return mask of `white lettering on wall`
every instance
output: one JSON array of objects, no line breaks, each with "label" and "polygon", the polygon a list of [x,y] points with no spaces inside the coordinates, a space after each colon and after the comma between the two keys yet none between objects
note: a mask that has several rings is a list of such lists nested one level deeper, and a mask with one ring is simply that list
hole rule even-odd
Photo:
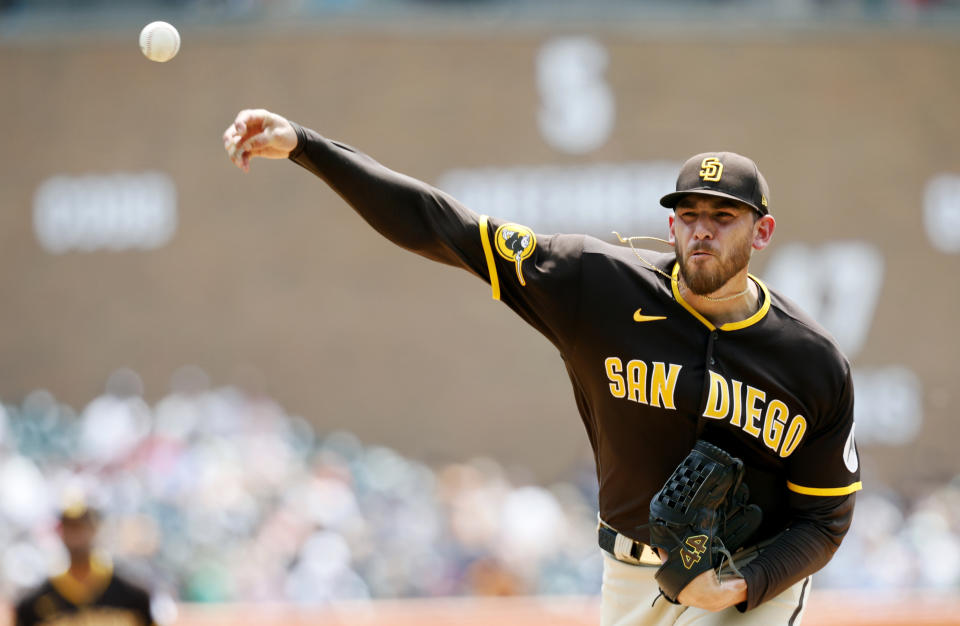
[{"label": "white lettering on wall", "polygon": [[608,61],[607,51],[599,42],[587,37],[562,37],[550,40],[541,47],[536,60],[537,85],[541,101],[537,119],[540,130],[547,143],[556,149],[570,154],[582,154],[598,148],[606,142],[612,131],[615,118],[614,96],[603,75]]},{"label": "white lettering on wall", "polygon": [[960,175],[952,174],[941,174],[929,180],[926,186],[924,197],[924,223],[928,237],[935,248],[946,253],[960,253]]},{"label": "white lettering on wall", "polygon": [[626,235],[666,235],[669,211],[659,205],[659,198],[665,193],[674,189],[679,164],[671,162],[632,162],[620,164],[601,163],[588,165],[560,166],[500,167],[450,170],[442,175],[437,185],[477,212],[515,221],[531,227],[538,232],[581,232],[611,240],[610,230],[617,230]]},{"label": "white lettering on wall", "polygon": [[918,376],[906,367],[896,365],[878,368],[855,368],[853,372],[855,395],[855,415],[857,441],[861,444],[874,443],[893,445],[903,445],[913,440],[919,431],[923,421],[922,384]]},{"label": "white lettering on wall", "polygon": [[[883,282],[884,270],[883,256],[875,246],[863,241],[834,241],[815,247],[797,243],[787,244],[777,250],[763,273],[770,286],[791,299],[833,334],[846,356],[852,359],[862,350],[873,320]],[[904,445],[914,439],[923,421],[922,384],[918,376],[907,367],[898,364],[884,367],[857,367],[853,369],[857,441],[862,444]]]},{"label": "white lettering on wall", "polygon": [[46,251],[56,254],[72,251],[89,252],[99,250],[155,249],[165,245],[173,236],[177,223],[177,199],[175,186],[170,176],[156,172],[76,176],[55,176],[44,181],[36,191],[34,199],[34,229],[39,242]]},{"label": "white lettering on wall", "polygon": [[777,249],[763,273],[773,288],[794,301],[805,311],[832,333],[847,356],[852,359],[860,352],[870,329],[883,281],[884,258],[875,246],[863,241],[851,240],[830,242],[816,248],[799,243],[789,243]]}]

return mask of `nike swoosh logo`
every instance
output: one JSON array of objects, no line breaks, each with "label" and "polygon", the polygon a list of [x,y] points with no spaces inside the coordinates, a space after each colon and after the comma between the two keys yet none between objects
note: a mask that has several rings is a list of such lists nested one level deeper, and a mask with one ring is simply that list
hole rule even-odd
[{"label": "nike swoosh logo", "polygon": [[638,308],[634,313],[633,318],[635,322],[645,322],[662,320],[667,319],[666,316],[650,316],[641,314],[642,309]]}]

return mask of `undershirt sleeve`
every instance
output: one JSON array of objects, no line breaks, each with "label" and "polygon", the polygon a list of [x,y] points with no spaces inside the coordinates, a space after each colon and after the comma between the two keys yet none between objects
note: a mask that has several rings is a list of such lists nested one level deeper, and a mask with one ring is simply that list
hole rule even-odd
[{"label": "undershirt sleeve", "polygon": [[536,235],[530,228],[475,213],[444,192],[426,183],[392,170],[351,147],[328,138],[292,122],[299,144],[289,155],[289,159],[321,178],[379,233],[394,243],[431,260],[466,269],[491,285],[493,298],[502,301],[564,351],[573,343],[583,235]]},{"label": "undershirt sleeve", "polygon": [[747,583],[747,602],[736,606],[741,612],[751,609],[774,597],[798,581],[816,572],[827,564],[840,545],[852,521],[855,499],[855,494],[826,497],[790,493],[790,501],[794,521],[769,546],[765,547],[755,559],[740,569]]},{"label": "undershirt sleeve", "polygon": [[376,230],[395,244],[435,261],[464,268],[483,278],[487,277],[486,264],[479,238],[479,216],[443,192],[423,182],[390,169],[351,147],[328,139],[313,131],[292,123],[298,137],[298,146],[289,154],[289,159],[321,178]]}]

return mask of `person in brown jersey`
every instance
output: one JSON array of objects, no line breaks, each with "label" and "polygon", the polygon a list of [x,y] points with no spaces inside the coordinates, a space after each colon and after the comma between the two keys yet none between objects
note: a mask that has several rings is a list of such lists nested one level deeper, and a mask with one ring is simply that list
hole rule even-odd
[{"label": "person in brown jersey", "polygon": [[[587,235],[541,235],[524,226],[473,212],[439,189],[384,167],[365,154],[263,109],[241,111],[223,134],[224,147],[234,164],[248,172],[252,157],[288,158],[322,179],[376,230],[398,245],[433,260],[465,269],[490,284],[493,298],[502,301],[556,345],[564,361],[594,454],[600,488],[598,536],[604,558],[601,619],[604,626],[651,624],[796,624],[801,619],[812,575],[830,560],[851,524],[855,493],[861,487],[853,424],[853,390],[849,364],[827,332],[801,310],[747,271],[752,252],[767,247],[775,229],[766,182],[751,159],[725,151],[694,156],[682,166],[675,191],[663,196],[661,204],[673,210],[668,219],[672,254],[609,244]],[[660,598],[654,575],[661,558],[646,544],[650,499],[700,437],[743,459],[751,502],[762,507],[765,521],[735,558],[743,577],[708,570],[683,589],[676,605]]]},{"label": "person in brown jersey", "polygon": [[82,502],[75,502],[64,508],[60,514],[59,529],[61,538],[71,560],[67,570],[46,580],[43,584],[23,597],[16,605],[14,613],[14,626],[82,626],[93,624],[100,626],[154,626],[148,592],[115,573],[109,560],[95,553],[94,544],[99,522],[99,514]]}]

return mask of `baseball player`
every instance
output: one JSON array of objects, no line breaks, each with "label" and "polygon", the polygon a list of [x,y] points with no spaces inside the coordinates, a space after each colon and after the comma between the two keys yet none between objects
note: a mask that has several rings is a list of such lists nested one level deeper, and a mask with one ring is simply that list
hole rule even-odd
[{"label": "baseball player", "polygon": [[[828,563],[849,527],[860,480],[853,430],[853,392],[849,365],[828,333],[795,306],[747,272],[751,254],[768,246],[775,228],[766,181],[750,159],[728,152],[699,154],[682,165],[675,191],[664,196],[673,253],[662,253],[609,244],[586,235],[539,235],[528,227],[472,212],[440,190],[389,169],[364,154],[263,109],[241,111],[222,136],[231,161],[247,172],[252,157],[287,158],[321,178],[374,228],[394,243],[438,262],[461,267],[490,284],[493,298],[506,304],[553,343],[563,358],[595,457],[600,489],[598,537],[604,558],[602,620],[603,626],[651,624],[798,624],[810,590],[810,575]],[[750,503],[761,507],[764,520],[736,556],[737,573],[705,571],[682,589],[674,604],[661,596],[655,576],[662,559],[649,544],[650,499],[701,438],[743,460]]]},{"label": "baseball player", "polygon": [[117,575],[109,562],[99,558],[93,553],[93,545],[98,523],[98,514],[83,503],[76,503],[63,509],[60,519],[60,535],[71,559],[67,571],[52,577],[20,600],[15,607],[14,626],[71,626],[89,624],[101,626],[154,626],[151,615],[149,593]]}]

